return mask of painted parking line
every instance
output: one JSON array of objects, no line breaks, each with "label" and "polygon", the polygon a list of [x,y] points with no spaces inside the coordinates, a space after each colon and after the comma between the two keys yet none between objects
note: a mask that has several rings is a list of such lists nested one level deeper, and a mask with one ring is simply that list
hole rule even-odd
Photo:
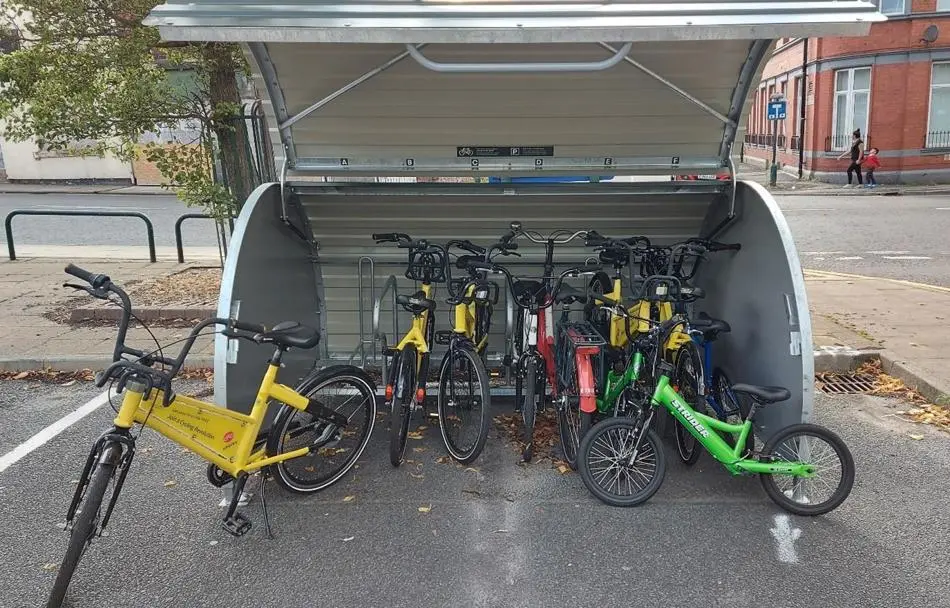
[{"label": "painted parking line", "polygon": [[931,260],[932,258],[928,256],[899,255],[891,256],[886,255],[881,257],[884,259],[893,260]]},{"label": "painted parking line", "polygon": [[799,559],[794,544],[801,536],[802,532],[800,528],[792,527],[789,515],[785,514],[778,514],[774,516],[774,527],[769,530],[775,539],[777,544],[777,556],[779,560],[784,563],[797,563]]},{"label": "painted parking line", "polygon": [[910,254],[910,251],[888,250],[882,250],[878,251],[869,251],[864,252],[871,255],[903,255]]},{"label": "painted parking line", "polygon": [[109,390],[94,397],[86,403],[70,413],[49,425],[9,452],[0,457],[0,473],[66,430],[71,426],[99,408],[109,402]]},{"label": "painted parking line", "polygon": [[852,261],[865,259],[861,256],[847,256],[845,257],[839,257],[835,259],[838,261]]}]

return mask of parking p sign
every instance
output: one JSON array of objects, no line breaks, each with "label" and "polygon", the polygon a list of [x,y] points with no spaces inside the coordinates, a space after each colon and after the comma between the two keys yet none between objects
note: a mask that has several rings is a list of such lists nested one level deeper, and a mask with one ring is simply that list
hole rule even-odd
[{"label": "parking p sign", "polygon": [[772,101],[768,103],[767,118],[769,120],[782,120],[786,118],[786,112],[787,106],[786,101]]}]

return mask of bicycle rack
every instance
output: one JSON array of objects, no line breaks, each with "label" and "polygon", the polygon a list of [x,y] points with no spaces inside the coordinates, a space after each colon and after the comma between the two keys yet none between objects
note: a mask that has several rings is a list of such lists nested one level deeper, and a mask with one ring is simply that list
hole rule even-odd
[{"label": "bicycle rack", "polygon": [[348,364],[353,364],[355,358],[359,355],[360,359],[360,367],[365,367],[367,358],[366,351],[367,345],[372,346],[375,344],[373,337],[367,338],[365,328],[364,272],[364,265],[368,265],[369,269],[371,299],[375,304],[375,260],[368,256],[361,256],[358,261],[358,306],[359,342],[352,352],[348,360]]},{"label": "bicycle rack", "polygon": [[[389,292],[392,298],[393,336],[399,336],[400,332],[398,324],[398,306],[396,301],[397,293],[397,279],[396,275],[390,275],[387,279],[381,292],[379,297],[374,300],[373,319],[373,340],[380,348],[380,352],[387,348],[387,338],[385,333],[380,330],[380,318],[382,302],[386,297]],[[386,364],[386,356],[381,356],[381,369],[383,378],[388,378],[388,372]]]}]

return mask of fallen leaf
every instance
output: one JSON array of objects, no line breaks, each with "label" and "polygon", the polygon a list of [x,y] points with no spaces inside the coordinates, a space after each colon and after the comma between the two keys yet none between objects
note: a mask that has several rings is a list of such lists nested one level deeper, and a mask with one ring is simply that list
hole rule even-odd
[{"label": "fallen leaf", "polygon": [[422,453],[420,452],[424,452],[428,449],[424,447],[414,447],[413,450],[413,452]]},{"label": "fallen leaf", "polygon": [[77,381],[75,380],[76,379],[72,380],[63,384],[62,386],[65,387],[69,387],[75,385]]},{"label": "fallen leaf", "polygon": [[351,495],[344,497],[343,502],[350,502],[354,500],[355,498],[355,496],[354,495]]},{"label": "fallen leaf", "polygon": [[469,472],[479,473],[479,471],[477,468],[471,467],[467,467],[464,469],[466,472],[471,471]]},{"label": "fallen leaf", "polygon": [[311,466],[307,466],[306,468],[305,466],[305,471],[310,472],[315,472],[315,467]]},{"label": "fallen leaf", "polygon": [[907,435],[912,439],[915,440],[920,440],[924,439],[924,435],[912,434]]},{"label": "fallen leaf", "polygon": [[563,465],[559,465],[557,468],[558,472],[563,475],[567,473],[571,470],[569,466]]},{"label": "fallen leaf", "polygon": [[425,475],[412,473],[410,471],[410,476],[417,479],[423,479]]},{"label": "fallen leaf", "polygon": [[436,463],[443,464],[447,463],[451,460],[449,456],[442,456],[436,459]]},{"label": "fallen leaf", "polygon": [[422,506],[418,507],[418,511],[422,513],[429,513],[431,510],[431,504],[427,506]]},{"label": "fallen leaf", "polygon": [[59,565],[55,563],[44,563],[42,567],[43,570],[48,572],[55,571],[58,569]]},{"label": "fallen leaf", "polygon": [[351,537],[346,537],[342,539],[344,543],[345,542],[348,542],[354,540],[355,537],[353,536],[349,536]]},{"label": "fallen leaf", "polygon": [[164,487],[169,488],[177,486],[177,481],[173,480],[169,480],[163,483]]},{"label": "fallen leaf", "polygon": [[416,440],[420,440],[423,439],[423,435],[419,432],[414,431],[407,434],[407,438]]},{"label": "fallen leaf", "polygon": [[429,427],[426,425],[421,425],[417,427],[417,431],[421,431],[420,432],[425,430]]},{"label": "fallen leaf", "polygon": [[14,376],[15,381],[16,380],[21,380],[26,378],[30,375],[30,371],[23,371],[25,372],[21,372]]}]

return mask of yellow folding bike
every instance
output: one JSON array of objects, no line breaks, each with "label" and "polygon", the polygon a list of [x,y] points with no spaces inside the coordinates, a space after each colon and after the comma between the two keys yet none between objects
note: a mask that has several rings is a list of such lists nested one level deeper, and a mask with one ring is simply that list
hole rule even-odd
[{"label": "yellow folding bike", "polygon": [[[351,366],[333,366],[309,373],[294,390],[276,381],[283,354],[290,348],[314,348],[320,339],[317,331],[295,322],[280,323],[271,329],[231,319],[208,319],[198,324],[190,333],[176,359],[165,358],[159,351],[148,353],[126,346],[125,341],[133,309],[128,295],[106,275],[90,273],[71,264],[65,270],[89,285],[65,285],[114,302],[109,296],[116,295],[123,312],[113,354],[113,364],[96,376],[97,387],[112,381],[123,396],[111,428],[96,441],[86,461],[67,514],[68,547],[48,601],[48,607],[59,607],[82,555],[90,543],[106,527],[134,456],[138,433],[132,432],[135,425],[150,428],[208,461],[208,480],[218,488],[233,482],[233,493],[221,527],[234,536],[243,536],[251,527],[251,522],[236,510],[249,474],[263,472],[260,493],[265,526],[270,535],[264,491],[267,478],[272,475],[281,487],[295,493],[317,492],[340,480],[359,459],[372,433],[376,415],[375,384],[362,370]],[[250,413],[244,414],[172,391],[171,385],[199,333],[206,327],[224,325],[223,335],[275,346]],[[261,432],[270,404],[282,403],[268,430]],[[103,501],[111,485],[111,496],[104,510]]]}]

